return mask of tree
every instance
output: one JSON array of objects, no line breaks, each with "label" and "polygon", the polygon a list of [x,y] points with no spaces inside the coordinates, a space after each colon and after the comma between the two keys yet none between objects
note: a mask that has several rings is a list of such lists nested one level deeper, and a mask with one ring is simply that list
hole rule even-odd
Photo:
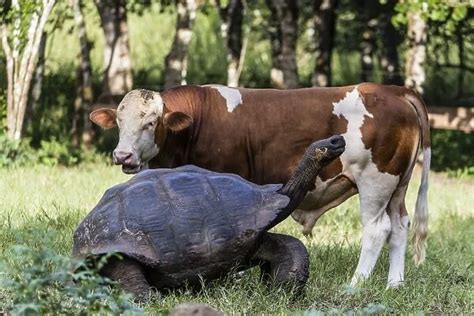
[{"label": "tree", "polygon": [[448,34],[455,32],[458,24],[466,18],[468,12],[468,8],[472,5],[467,1],[456,1],[434,0],[430,1],[408,0],[396,3],[395,8],[397,13],[393,16],[392,20],[395,26],[407,25],[407,29],[408,49],[406,53],[405,72],[405,86],[415,89],[420,93],[423,93],[423,85],[426,79],[424,64],[426,57],[427,25],[429,21],[440,22],[441,32]]},{"label": "tree", "polygon": [[127,16],[126,4],[126,0],[95,0],[95,4],[98,10],[105,39],[104,60],[104,64],[105,68],[103,82],[103,93],[111,95],[124,95],[132,88],[133,84],[129,43]]},{"label": "tree", "polygon": [[74,15],[75,26],[80,46],[79,64],[77,71],[77,80],[76,97],[74,103],[74,112],[71,133],[73,138],[73,142],[78,146],[81,142],[88,147],[91,145],[93,134],[91,123],[88,117],[88,113],[93,101],[92,76],[92,71],[90,55],[91,45],[88,39],[85,25],[85,21],[82,9],[82,0],[72,0],[72,8]]},{"label": "tree", "polygon": [[321,86],[323,87],[331,85],[331,57],[334,44],[335,30],[336,14],[335,12],[338,2],[337,0],[314,0],[314,40],[316,44],[314,49],[315,61],[315,68],[312,80],[313,86]]},{"label": "tree", "polygon": [[405,86],[412,88],[421,93],[423,93],[423,85],[426,79],[424,64],[426,57],[426,47],[427,33],[426,35],[427,26],[426,22],[422,17],[420,12],[416,11],[410,11],[408,15],[407,34],[409,45],[406,55],[405,70]]},{"label": "tree", "polygon": [[175,0],[177,11],[176,31],[170,52],[166,57],[165,64],[165,89],[184,84],[186,84],[187,64],[187,57],[189,45],[192,37],[192,26],[196,16],[197,5],[195,0]]},{"label": "tree", "polygon": [[10,139],[17,140],[21,138],[30,87],[35,68],[37,63],[40,46],[47,20],[57,0],[28,1],[12,0],[10,8],[3,7],[4,10],[0,27],[1,29],[2,45],[6,60],[7,80],[8,84],[7,89],[7,135]]},{"label": "tree", "polygon": [[220,0],[216,0],[216,4],[218,9],[221,20],[221,34],[226,46],[228,66],[227,71],[227,86],[238,87],[240,76],[242,70],[245,53],[246,50],[243,43],[242,27],[244,16],[245,3],[244,0],[229,0],[227,6],[223,6]]},{"label": "tree", "polygon": [[299,86],[296,58],[296,47],[298,35],[298,1],[294,0],[266,0],[267,5],[270,9],[271,15],[269,26],[272,54],[272,60],[271,79],[273,86],[284,89],[295,88]]},{"label": "tree", "polygon": [[43,81],[45,69],[45,56],[46,44],[48,36],[48,32],[43,32],[40,43],[38,51],[38,57],[37,64],[35,68],[30,90],[30,96],[29,96],[25,114],[23,130],[27,130],[28,126],[32,121],[35,112],[38,106],[40,100]]}]

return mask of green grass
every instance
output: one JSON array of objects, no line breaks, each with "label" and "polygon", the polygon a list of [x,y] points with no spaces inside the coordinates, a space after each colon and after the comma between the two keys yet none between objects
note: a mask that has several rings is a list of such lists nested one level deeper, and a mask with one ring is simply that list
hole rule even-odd
[{"label": "green grass", "polygon": [[[412,251],[410,247],[407,258],[406,285],[399,290],[385,290],[388,265],[388,256],[385,248],[370,280],[358,290],[352,290],[346,287],[357,262],[359,252],[360,226],[357,199],[353,198],[341,206],[329,212],[316,224],[313,240],[305,239],[299,231],[298,225],[290,218],[275,230],[299,237],[307,246],[311,255],[311,273],[305,294],[297,299],[281,289],[268,288],[258,283],[258,272],[255,268],[249,273],[217,281],[197,293],[186,291],[175,292],[141,306],[147,314],[167,311],[180,302],[190,301],[207,303],[227,313],[266,314],[302,313],[311,309],[310,316],[318,311],[341,313],[352,311],[360,313],[410,313],[419,312],[451,314],[469,314],[474,312],[474,287],[472,267],[474,260],[473,242],[474,236],[474,182],[469,180],[454,180],[438,174],[432,174],[430,194],[430,232],[427,263],[419,268],[415,267],[411,258]],[[59,168],[37,167],[14,169],[0,169],[0,262],[9,261],[16,271],[21,271],[24,265],[23,258],[11,257],[11,246],[20,243],[38,251],[45,246],[58,255],[67,256],[71,253],[73,231],[80,220],[96,203],[106,188],[129,178],[114,167],[99,164],[72,168]],[[0,288],[0,311],[6,309],[13,295],[7,288]],[[420,175],[416,174],[408,195],[408,208],[412,211]],[[11,273],[0,269],[0,275]]]}]

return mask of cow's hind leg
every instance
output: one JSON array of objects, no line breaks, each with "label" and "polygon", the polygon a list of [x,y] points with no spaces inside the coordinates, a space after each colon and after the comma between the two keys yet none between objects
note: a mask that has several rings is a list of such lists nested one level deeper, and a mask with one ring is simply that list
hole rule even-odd
[{"label": "cow's hind leg", "polygon": [[371,273],[379,257],[381,250],[391,231],[391,222],[387,210],[389,202],[399,182],[399,177],[380,172],[374,168],[369,168],[360,178],[357,182],[359,193],[361,217],[363,227],[362,234],[362,249],[357,267],[351,282],[351,286],[356,286],[358,282],[367,278]]},{"label": "cow's hind leg", "polygon": [[388,279],[388,287],[397,287],[403,284],[404,279],[405,259],[408,235],[409,223],[409,219],[405,204],[405,197],[408,184],[398,187],[394,193],[389,205],[389,213],[391,224],[391,231],[388,242],[389,248],[390,265]]},{"label": "cow's hind leg", "polygon": [[307,281],[309,274],[309,256],[306,248],[300,240],[294,237],[286,235],[270,233],[265,233],[262,237],[261,243],[251,261],[258,263],[261,268],[263,281],[270,281],[275,283],[276,285],[294,287],[299,291],[303,289]]}]

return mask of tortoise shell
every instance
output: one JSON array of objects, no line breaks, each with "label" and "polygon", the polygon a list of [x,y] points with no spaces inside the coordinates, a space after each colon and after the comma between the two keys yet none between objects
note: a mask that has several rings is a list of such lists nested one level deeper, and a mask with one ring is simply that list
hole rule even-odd
[{"label": "tortoise shell", "polygon": [[213,172],[197,167],[189,165],[173,169],[163,169],[145,170],[124,183],[115,186],[107,190],[97,205],[83,220],[75,231],[74,240],[73,255],[80,257],[111,252],[119,252],[136,259],[151,268],[158,269],[163,274],[179,280],[188,276],[200,274],[209,277],[236,263],[245,261],[256,246],[259,236],[267,230],[269,225],[289,202],[289,198],[277,192],[283,185],[256,185],[236,175]]}]

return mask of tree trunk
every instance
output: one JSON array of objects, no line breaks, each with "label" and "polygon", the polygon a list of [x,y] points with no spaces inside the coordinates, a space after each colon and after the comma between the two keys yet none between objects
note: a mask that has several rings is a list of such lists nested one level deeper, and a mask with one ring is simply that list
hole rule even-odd
[{"label": "tree trunk", "polygon": [[126,0],[94,0],[98,10],[105,39],[104,60],[105,69],[103,83],[103,93],[113,95],[124,95],[132,88],[133,84],[130,53],[126,6]]},{"label": "tree trunk", "polygon": [[427,33],[426,35],[427,25],[419,12],[408,12],[408,28],[407,30],[408,34],[409,48],[407,52],[405,67],[405,86],[412,88],[419,92],[421,95],[423,92],[423,85],[426,79],[424,67],[424,63],[426,58],[426,45]]},{"label": "tree trunk", "polygon": [[313,86],[318,86],[325,87],[331,85],[331,56],[334,43],[336,15],[335,10],[337,6],[337,0],[314,0],[314,16],[315,14],[314,23],[314,39],[316,44],[315,49],[315,70],[312,79]]},{"label": "tree trunk", "polygon": [[[45,26],[48,18],[56,2],[55,0],[43,0],[39,11],[37,8],[21,8],[18,0],[12,0],[11,4],[11,8],[15,12],[21,12],[21,15],[17,13],[13,17],[12,44],[10,47],[7,24],[3,23],[0,25],[2,40],[2,46],[6,57],[7,79],[8,83],[7,88],[7,135],[10,139],[17,140],[21,139],[24,121],[32,78],[37,64],[39,52]],[[27,31],[23,38],[20,31],[21,24],[27,22]],[[22,22],[21,18],[29,20]]]},{"label": "tree trunk", "polygon": [[28,104],[26,110],[25,116],[24,129],[27,130],[32,121],[35,112],[39,102],[41,95],[42,85],[44,76],[45,62],[45,53],[47,38],[47,33],[43,32],[40,43],[39,48],[37,65],[34,71],[34,75],[32,81],[32,86],[30,91],[30,95],[28,99]]},{"label": "tree trunk", "polygon": [[464,93],[465,71],[465,51],[464,40],[465,40],[462,34],[463,30],[463,24],[465,23],[460,22],[460,24],[458,25],[456,37],[458,46],[459,69],[458,76],[458,86],[457,84],[458,90],[456,95],[457,99],[462,97]]},{"label": "tree trunk", "polygon": [[84,144],[88,149],[92,144],[93,132],[92,125],[88,117],[89,111],[93,101],[92,74],[90,55],[91,46],[87,36],[84,16],[82,10],[82,0],[72,0],[72,6],[76,31],[78,36],[80,47],[79,65],[77,71],[77,78],[76,97],[74,103],[74,112],[71,132],[74,144],[77,145]]},{"label": "tree trunk", "polygon": [[391,22],[394,10],[394,6],[397,0],[390,0],[383,8],[384,12],[381,16],[380,25],[382,46],[380,58],[381,66],[383,73],[383,84],[391,84],[402,85],[403,83],[400,67],[398,52],[398,46],[401,42],[401,37]]},{"label": "tree trunk", "polygon": [[176,0],[177,14],[176,30],[172,46],[170,51],[166,58],[165,81],[165,90],[175,86],[186,84],[187,66],[187,58],[188,50],[192,35],[192,26],[196,16],[197,5],[195,0]]},{"label": "tree trunk", "polygon": [[378,10],[378,5],[371,0],[363,0],[361,7],[362,11],[361,14],[362,20],[364,24],[364,30],[362,31],[361,50],[361,81],[371,81],[373,76],[374,59],[376,47],[376,31],[378,27],[379,21],[377,16]]},{"label": "tree trunk", "polygon": [[242,52],[243,46],[242,26],[244,17],[244,4],[243,0],[230,0],[225,8],[221,6],[221,1],[217,0],[217,5],[222,22],[221,23],[221,33],[227,49],[227,59],[228,63],[227,78],[227,86],[238,87],[243,61],[243,56]]},{"label": "tree trunk", "polygon": [[272,85],[278,88],[286,89],[291,88],[295,88],[299,86],[296,58],[296,47],[298,35],[298,1],[294,0],[265,0],[271,12],[271,19],[269,29],[272,51],[272,62],[271,77]]}]

